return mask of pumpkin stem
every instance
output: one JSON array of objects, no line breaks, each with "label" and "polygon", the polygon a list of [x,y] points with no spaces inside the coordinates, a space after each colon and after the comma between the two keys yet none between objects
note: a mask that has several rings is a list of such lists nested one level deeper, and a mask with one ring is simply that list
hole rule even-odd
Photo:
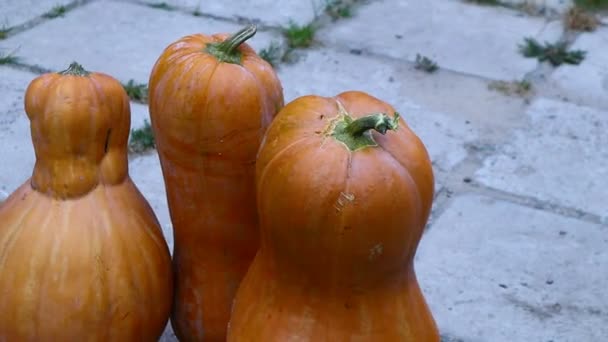
[{"label": "pumpkin stem", "polygon": [[67,69],[59,72],[58,73],[62,75],[84,76],[89,76],[90,72],[86,70],[78,63],[74,61],[74,62],[71,63]]},{"label": "pumpkin stem", "polygon": [[221,62],[226,62],[234,64],[241,64],[242,53],[237,48],[247,40],[255,35],[257,28],[255,25],[249,25],[235,33],[222,42],[216,43],[211,43],[207,44],[205,51],[215,57]]},{"label": "pumpkin stem", "polygon": [[351,116],[347,114],[343,114],[341,119],[337,121],[331,134],[334,138],[345,144],[352,152],[367,147],[378,146],[371,134],[372,129],[384,135],[389,130],[397,130],[399,122],[399,113],[395,112],[392,119],[384,113],[375,113],[353,120]]}]

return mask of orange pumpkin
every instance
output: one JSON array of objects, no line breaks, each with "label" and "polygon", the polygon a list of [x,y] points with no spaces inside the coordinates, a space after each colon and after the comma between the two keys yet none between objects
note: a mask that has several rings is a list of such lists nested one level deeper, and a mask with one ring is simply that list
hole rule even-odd
[{"label": "orange pumpkin", "polygon": [[383,113],[395,113],[394,107],[363,92],[349,91],[332,98],[313,96],[300,97],[284,107],[270,126],[259,153],[256,172],[258,209],[260,219],[261,247],[237,293],[230,323],[228,341],[408,341],[417,342],[440,341],[436,326],[417,282],[413,266],[413,259],[431,208],[434,186],[432,167],[426,150],[422,142],[397,115],[393,118]]},{"label": "orange pumpkin", "polygon": [[244,42],[256,32],[255,26],[250,26],[229,37],[225,34],[206,35],[198,34],[184,37],[169,45],[160,56],[152,71],[149,83],[149,103],[152,126],[161,163],[174,233],[174,265],[176,286],[172,325],[178,338],[183,341],[224,341],[234,294],[259,246],[254,179],[256,153],[266,128],[283,104],[282,87],[272,67],[262,59]]},{"label": "orange pumpkin", "polygon": [[151,208],[129,177],[127,161],[127,142],[130,125],[129,99],[118,80],[101,73],[89,73],[73,62],[64,72],[45,74],[34,79],[26,90],[25,109],[30,121],[36,161],[32,176],[0,205],[0,341],[156,341],[161,335],[169,318],[172,291],[171,262],[168,248],[157,220]]}]

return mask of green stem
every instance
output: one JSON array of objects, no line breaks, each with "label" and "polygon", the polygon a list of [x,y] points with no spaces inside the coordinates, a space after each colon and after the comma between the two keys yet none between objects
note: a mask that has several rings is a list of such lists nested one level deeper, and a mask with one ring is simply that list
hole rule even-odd
[{"label": "green stem", "polygon": [[345,127],[345,131],[355,137],[363,135],[367,131],[373,129],[384,135],[387,130],[394,130],[398,127],[398,122],[399,114],[395,112],[395,117],[391,119],[389,116],[383,113],[378,113],[374,114],[371,114],[352,121]]},{"label": "green stem", "polygon": [[238,48],[238,47],[256,34],[257,30],[256,25],[250,25],[240,30],[222,42],[216,43],[211,43],[207,44],[205,51],[215,57],[221,62],[226,62],[236,64],[241,64],[241,59],[242,55]]},{"label": "green stem", "polygon": [[86,70],[78,63],[74,61],[74,62],[71,63],[67,69],[59,72],[58,73],[62,75],[84,76],[89,76],[90,72]]},{"label": "green stem", "polygon": [[393,119],[383,113],[375,113],[353,120],[349,115],[345,115],[335,124],[333,132],[331,134],[334,138],[345,144],[352,152],[366,147],[378,146],[373,138],[370,131],[375,130],[384,135],[389,130],[397,130],[399,122],[399,113],[395,112]]}]

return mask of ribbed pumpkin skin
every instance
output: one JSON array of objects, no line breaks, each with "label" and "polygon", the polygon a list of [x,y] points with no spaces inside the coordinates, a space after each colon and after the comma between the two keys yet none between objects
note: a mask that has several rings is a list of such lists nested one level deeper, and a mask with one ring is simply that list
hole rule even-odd
[{"label": "ribbed pumpkin skin", "polygon": [[364,93],[351,91],[332,98],[313,96],[301,97],[286,105],[274,120],[260,149],[256,175],[261,237],[261,247],[239,289],[235,300],[227,341],[404,341],[415,342],[440,341],[436,326],[417,282],[413,266],[413,259],[432,205],[434,186],[432,167],[425,146],[401,119],[398,130],[372,134],[378,145],[353,151],[327,133],[339,114],[338,100],[353,118],[379,112],[391,114],[396,111],[389,105]]},{"label": "ribbed pumpkin skin", "polygon": [[25,107],[31,122],[31,131],[37,159],[33,175],[0,206],[0,336],[1,341],[157,341],[166,326],[171,306],[172,284],[170,253],[152,209],[128,176],[126,149],[130,122],[129,101],[119,82],[109,76],[94,72],[86,76],[53,74],[41,75],[31,83],[26,92]]},{"label": "ribbed pumpkin skin", "polygon": [[282,87],[272,67],[256,55],[246,43],[237,48],[242,54],[242,65],[221,62],[203,50],[208,43],[224,41],[228,36],[224,34],[208,35],[198,34],[184,37],[168,46],[156,62],[149,81],[149,102],[151,119],[163,172],[174,233],[174,263],[176,286],[174,306],[171,320],[175,333],[181,341],[224,341],[234,294],[253,258],[259,245],[254,178],[256,153],[266,128],[283,104]]}]

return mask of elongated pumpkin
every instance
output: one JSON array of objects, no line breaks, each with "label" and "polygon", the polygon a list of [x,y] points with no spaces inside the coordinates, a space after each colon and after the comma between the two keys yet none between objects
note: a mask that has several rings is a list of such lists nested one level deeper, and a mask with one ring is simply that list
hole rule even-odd
[{"label": "elongated pumpkin", "polygon": [[234,294],[258,248],[259,242],[254,179],[256,153],[266,128],[283,104],[282,87],[272,67],[260,57],[244,42],[255,34],[256,26],[250,26],[229,37],[225,34],[206,35],[198,34],[184,37],[169,45],[160,56],[152,71],[149,83],[149,103],[151,120],[163,173],[174,234],[174,251],[173,256],[176,284],[175,298],[171,321],[176,334],[181,341],[224,341]]},{"label": "elongated pumpkin", "polygon": [[127,146],[130,124],[130,110],[128,97],[118,81],[103,73],[88,72],[74,62],[66,71],[41,75],[30,83],[25,93],[25,109],[29,119],[36,160],[32,176],[0,205],[0,341],[156,341],[161,336],[170,315],[172,285],[170,253],[154,213],[128,175]]},{"label": "elongated pumpkin", "polygon": [[388,104],[365,93],[349,91],[332,98],[308,96],[298,98],[284,107],[269,128],[260,150],[256,173],[258,207],[260,220],[261,247],[237,293],[229,329],[228,341],[401,341],[417,342],[439,341],[436,325],[417,282],[413,266],[413,258],[431,209],[434,187],[432,167],[423,143],[398,116],[390,117],[396,111]]}]

